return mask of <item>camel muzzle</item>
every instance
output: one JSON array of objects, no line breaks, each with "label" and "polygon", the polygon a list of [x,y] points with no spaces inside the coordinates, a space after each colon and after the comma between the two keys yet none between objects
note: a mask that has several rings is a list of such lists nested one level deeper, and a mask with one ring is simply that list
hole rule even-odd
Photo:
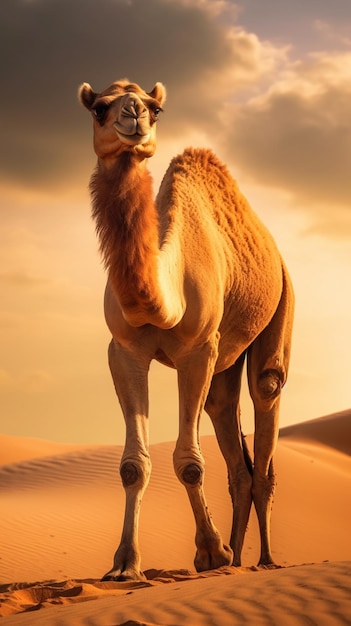
[{"label": "camel muzzle", "polygon": [[114,125],[118,135],[123,143],[130,143],[134,144],[139,143],[145,143],[149,140],[150,134],[150,127],[149,114],[147,109],[141,100],[134,94],[128,94],[123,99],[124,101],[122,105],[117,119]]},{"label": "camel muzzle", "polygon": [[126,104],[123,105],[121,111],[121,116],[130,117],[137,119],[142,118],[148,118],[148,113],[147,109],[140,99],[135,96],[130,97],[128,94],[128,98]]}]

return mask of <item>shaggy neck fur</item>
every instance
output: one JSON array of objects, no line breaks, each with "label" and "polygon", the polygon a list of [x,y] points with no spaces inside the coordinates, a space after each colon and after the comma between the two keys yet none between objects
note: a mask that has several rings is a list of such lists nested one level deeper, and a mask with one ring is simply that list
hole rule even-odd
[{"label": "shaggy neck fur", "polygon": [[143,312],[150,315],[157,314],[162,304],[158,301],[156,284],[157,280],[157,257],[159,249],[159,238],[158,217],[153,198],[152,179],[146,167],[131,153],[125,152],[117,161],[113,168],[107,170],[99,162],[92,177],[90,185],[93,204],[93,216],[100,242],[100,246],[106,268],[108,269],[111,282],[124,312],[135,310],[137,315]]}]

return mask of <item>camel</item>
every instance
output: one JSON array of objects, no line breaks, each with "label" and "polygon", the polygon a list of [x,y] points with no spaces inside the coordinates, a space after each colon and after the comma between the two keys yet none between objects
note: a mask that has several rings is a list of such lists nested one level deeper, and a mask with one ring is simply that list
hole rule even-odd
[{"label": "camel", "polygon": [[[203,571],[229,565],[240,566],[244,537],[253,501],[258,518],[261,546],[258,565],[275,567],[270,548],[270,517],[275,484],[273,460],[278,434],[278,416],[281,391],[287,377],[290,351],[294,300],[289,276],[273,238],[246,201],[228,170],[209,149],[187,149],[171,161],[155,200],[152,179],[146,164],[156,150],[156,123],[166,97],[166,88],[159,81],[149,93],[125,79],[115,82],[102,92],[95,92],[87,82],[79,88],[79,100],[92,114],[97,165],[91,179],[92,212],[108,277],[104,301],[105,319],[112,336],[108,352],[110,370],[125,420],[126,440],[120,466],[120,474],[126,497],[123,529],[111,570],[104,576],[104,580],[143,580],[138,539],[140,506],[151,472],[148,429],[148,369],[153,358],[177,370],[179,397],[179,432],[173,456],[175,473],[187,492],[195,519],[196,571]],[[229,545],[224,543],[210,515],[204,492],[204,463],[199,440],[199,422],[203,408],[209,414],[228,470],[229,489],[233,505],[233,521]],[[254,456],[252,460],[241,431],[239,401],[243,365],[246,357],[248,382],[255,413]]]}]

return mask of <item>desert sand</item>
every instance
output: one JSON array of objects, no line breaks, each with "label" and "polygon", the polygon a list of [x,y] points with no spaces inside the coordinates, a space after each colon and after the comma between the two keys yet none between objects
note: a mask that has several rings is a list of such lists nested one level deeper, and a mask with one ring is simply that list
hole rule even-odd
[{"label": "desert sand", "polygon": [[[141,626],[206,626],[315,624],[319,626],[351,623],[351,532],[351,410],[288,427],[281,431],[275,459],[278,482],[272,518],[273,557],[282,568],[271,570],[258,569],[259,541],[254,511],[247,530],[241,569],[228,567],[200,574],[194,571],[194,523],[185,491],[174,475],[172,463],[173,442],[151,445],[153,469],[151,481],[143,501],[140,538],[146,582],[100,583],[100,577],[111,567],[114,550],[118,542],[123,518],[124,493],[117,470],[123,447],[113,445],[92,447],[58,444],[40,440],[0,436],[0,615],[4,624],[45,626]],[[228,539],[231,525],[231,502],[228,494],[225,466],[213,435],[201,439],[202,450],[206,460],[205,491],[213,517],[224,538]]]}]

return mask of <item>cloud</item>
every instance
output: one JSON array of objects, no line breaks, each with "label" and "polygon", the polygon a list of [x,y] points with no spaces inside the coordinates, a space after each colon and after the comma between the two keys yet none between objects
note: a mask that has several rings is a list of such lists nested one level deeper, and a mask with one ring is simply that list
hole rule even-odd
[{"label": "cloud", "polygon": [[0,272],[0,285],[11,285],[15,287],[22,288],[30,287],[39,285],[40,286],[47,283],[47,279],[36,276],[31,275],[25,271],[16,271],[12,272]]},{"label": "cloud", "polygon": [[43,393],[50,389],[54,381],[50,374],[44,371],[30,371],[26,372],[20,380],[21,387],[23,391],[29,393],[38,394]]},{"label": "cloud", "polygon": [[14,385],[14,381],[12,376],[4,369],[0,369],[0,393],[5,392],[12,389]]},{"label": "cloud", "polygon": [[259,32],[262,39],[267,39],[273,42],[284,42],[288,41],[292,43],[293,50],[298,56],[303,52],[324,49],[333,50],[337,42],[337,48],[342,40],[346,42],[349,37],[351,22],[350,4],[349,0],[335,0],[331,3],[326,0],[293,0],[281,0],[277,2],[270,0],[238,0],[237,5],[239,9],[240,22],[245,29],[254,32]]},{"label": "cloud", "polygon": [[217,121],[222,102],[241,86],[254,81],[271,71],[281,53],[267,44],[262,44],[256,37],[216,19],[220,15],[229,15],[230,3],[205,0],[97,0],[1,0],[0,17],[2,95],[0,103],[1,118],[7,122],[3,125],[0,164],[2,178],[24,186],[65,188],[81,182],[94,161],[88,117],[77,102],[77,88],[81,82],[88,81],[98,90],[104,88],[114,80],[126,76],[150,89],[157,80],[164,81],[169,89],[167,112],[162,122],[165,135],[185,133],[189,127],[209,127]]},{"label": "cloud", "polygon": [[0,393],[14,392],[22,394],[39,394],[47,392],[51,388],[54,383],[54,381],[51,375],[44,371],[36,370],[24,372],[22,375],[12,375],[4,369],[0,369]]},{"label": "cloud", "polygon": [[343,46],[350,47],[351,43],[351,39],[349,35],[349,26],[350,12],[348,6],[348,13],[346,17],[349,19],[345,21],[339,19],[339,23],[337,25],[320,19],[316,19],[313,24],[316,31],[324,37],[326,42],[332,45]]},{"label": "cloud", "polygon": [[[349,114],[351,57],[349,52],[311,54],[298,62],[287,44],[276,45],[239,26],[235,20],[248,15],[253,19],[255,5],[249,2],[235,3],[219,0],[38,0],[1,0],[0,12],[2,95],[0,107],[3,124],[0,170],[3,183],[19,187],[55,191],[59,196],[68,190],[84,190],[95,160],[92,147],[90,118],[78,103],[76,95],[78,84],[88,80],[98,91],[119,77],[126,76],[148,89],[159,79],[169,88],[166,110],[159,123],[160,148],[167,161],[175,146],[184,146],[194,138],[218,151],[232,166],[260,184],[280,188],[289,193],[295,205],[306,211],[325,228],[329,228],[329,206],[338,207],[333,226],[335,232],[349,232],[348,202],[351,180],[347,166],[350,161],[350,119]],[[326,10],[315,14],[315,29],[326,38],[332,31]],[[338,46],[344,51],[344,40]]]},{"label": "cloud", "polygon": [[294,206],[300,206],[322,230],[331,229],[338,235],[351,233],[350,201],[351,193],[351,120],[349,111],[351,95],[351,53],[326,54],[320,53],[311,55],[305,60],[287,66],[284,74],[265,92],[244,105],[231,107],[226,114],[231,123],[231,132],[223,140],[227,147],[228,158],[237,162],[257,183],[283,189],[290,193]]}]

